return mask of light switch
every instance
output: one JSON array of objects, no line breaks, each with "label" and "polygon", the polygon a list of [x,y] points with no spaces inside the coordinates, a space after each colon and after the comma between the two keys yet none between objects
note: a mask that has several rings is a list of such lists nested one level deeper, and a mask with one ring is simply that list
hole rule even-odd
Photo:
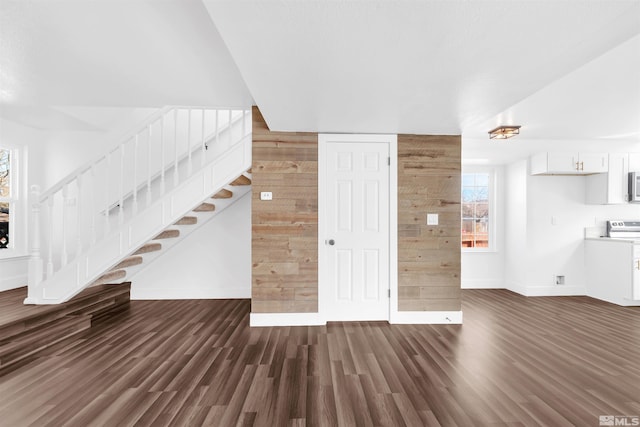
[{"label": "light switch", "polygon": [[272,200],[272,192],[261,192],[260,195],[260,199],[263,200]]},{"label": "light switch", "polygon": [[438,225],[439,221],[439,219],[438,214],[427,214],[427,225]]}]

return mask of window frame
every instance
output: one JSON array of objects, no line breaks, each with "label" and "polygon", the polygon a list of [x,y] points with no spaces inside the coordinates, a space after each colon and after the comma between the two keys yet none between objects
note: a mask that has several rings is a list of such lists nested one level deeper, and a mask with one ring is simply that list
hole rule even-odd
[{"label": "window frame", "polygon": [[10,191],[9,197],[0,197],[0,202],[8,202],[10,207],[9,235],[10,237],[9,246],[0,250],[0,259],[12,258],[26,255],[26,243],[27,239],[26,234],[27,230],[23,223],[26,219],[23,214],[24,202],[22,183],[22,177],[21,150],[10,145],[0,144],[0,148],[9,151],[10,159],[9,183]]},{"label": "window frame", "polygon": [[[496,218],[497,212],[496,187],[496,177],[497,173],[494,167],[470,166],[464,166],[461,173],[460,190],[461,212],[460,211],[461,225],[461,238],[460,243],[461,251],[470,253],[497,252],[497,246],[496,241],[497,235],[496,231],[497,223]],[[463,247],[462,242],[463,200],[463,195],[462,193],[465,174],[478,174],[483,173],[488,174],[487,198],[488,200],[488,247]]]}]

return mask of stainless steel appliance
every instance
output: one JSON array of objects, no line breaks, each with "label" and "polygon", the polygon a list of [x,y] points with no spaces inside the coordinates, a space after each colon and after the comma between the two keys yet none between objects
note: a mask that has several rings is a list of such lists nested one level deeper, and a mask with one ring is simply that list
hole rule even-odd
[{"label": "stainless steel appliance", "polygon": [[629,172],[628,178],[629,184],[629,201],[632,203],[640,203],[640,172]]},{"label": "stainless steel appliance", "polygon": [[640,220],[636,221],[611,220],[607,222],[607,237],[613,238],[617,238],[640,239]]}]

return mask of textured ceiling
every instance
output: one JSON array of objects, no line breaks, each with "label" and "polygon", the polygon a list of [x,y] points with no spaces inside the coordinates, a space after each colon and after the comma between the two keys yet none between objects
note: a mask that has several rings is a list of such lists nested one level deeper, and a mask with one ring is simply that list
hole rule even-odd
[{"label": "textured ceiling", "polygon": [[[248,87],[272,129],[293,131],[457,134],[468,131],[478,135],[480,127],[511,107],[640,33],[640,2],[608,0],[578,1],[401,1],[234,1],[204,0],[205,5],[238,66]],[[571,114],[571,102],[563,102],[561,107]],[[612,133],[601,128],[598,133]]]}]

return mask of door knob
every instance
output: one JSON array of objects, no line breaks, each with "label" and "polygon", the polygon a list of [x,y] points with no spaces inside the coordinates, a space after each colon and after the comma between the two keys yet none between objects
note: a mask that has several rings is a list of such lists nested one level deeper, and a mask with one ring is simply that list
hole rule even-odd
[{"label": "door knob", "polygon": [[333,246],[335,243],[336,242],[332,239],[330,239],[326,242],[330,245]]}]

